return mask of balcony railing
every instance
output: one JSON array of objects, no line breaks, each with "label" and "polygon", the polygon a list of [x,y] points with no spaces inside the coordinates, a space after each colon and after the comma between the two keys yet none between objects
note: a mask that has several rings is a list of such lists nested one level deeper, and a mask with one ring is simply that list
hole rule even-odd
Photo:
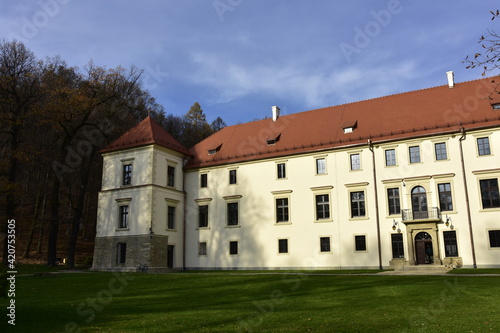
[{"label": "balcony railing", "polygon": [[439,208],[440,207],[431,207],[426,211],[414,211],[410,209],[403,209],[402,212],[402,221],[421,220],[440,220],[441,218],[441,212]]}]

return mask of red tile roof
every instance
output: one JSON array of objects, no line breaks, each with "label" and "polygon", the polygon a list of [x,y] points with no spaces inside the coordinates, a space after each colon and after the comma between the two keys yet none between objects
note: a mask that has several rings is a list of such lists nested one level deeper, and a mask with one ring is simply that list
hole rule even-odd
[{"label": "red tile roof", "polygon": [[103,153],[120,150],[142,146],[153,144],[156,144],[182,153],[188,155],[190,155],[189,151],[178,141],[169,134],[155,121],[151,117],[147,117],[134,127],[125,133],[100,152]]},{"label": "red tile roof", "polygon": [[[379,142],[456,132],[462,127],[466,130],[500,125],[500,110],[493,110],[491,104],[500,103],[500,95],[494,93],[499,85],[490,78],[456,84],[451,90],[447,85],[330,107],[279,117],[276,122],[268,119],[226,127],[196,145],[190,150],[194,158],[187,163],[187,168],[203,167],[311,152],[316,152],[337,148],[367,144],[368,140]],[[342,126],[348,123],[357,125],[352,133],[344,133]],[[280,135],[279,141],[272,145],[267,145],[266,139]],[[220,150],[212,155],[208,155],[208,150],[221,145]]]}]

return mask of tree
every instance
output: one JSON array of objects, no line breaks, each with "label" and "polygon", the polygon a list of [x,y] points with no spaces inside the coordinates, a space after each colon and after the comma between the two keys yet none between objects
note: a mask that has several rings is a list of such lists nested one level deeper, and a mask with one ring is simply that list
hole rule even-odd
[{"label": "tree", "polygon": [[[484,51],[475,53],[471,60],[468,55],[463,62],[469,65],[465,68],[471,68],[482,67],[483,72],[482,75],[485,76],[487,72],[492,71],[496,69],[500,69],[500,34],[491,29],[488,29],[488,33],[485,38],[484,34],[480,39],[478,43],[480,43],[483,50]],[[500,16],[500,10],[496,10],[496,12],[490,11],[492,15],[491,20],[494,20]]]},{"label": "tree", "polygon": [[[0,43],[0,121],[1,125],[0,134],[0,147],[2,152],[0,170],[1,195],[5,197],[5,216],[1,216],[2,232],[8,233],[7,219],[14,219],[18,203],[16,196],[18,189],[17,177],[19,173],[18,166],[20,160],[24,157],[20,147],[21,133],[25,120],[32,115],[41,96],[40,87],[40,80],[41,70],[40,65],[36,60],[34,54],[25,47],[23,43],[16,41],[9,42],[3,39]],[[7,262],[7,237],[4,237],[3,263]]]},{"label": "tree", "polygon": [[218,131],[227,126],[227,125],[219,115],[211,124],[211,128],[214,133]]},{"label": "tree", "polygon": [[181,142],[188,148],[193,146],[212,134],[213,132],[210,126],[206,121],[206,117],[199,103],[195,102],[185,116],[185,129],[183,137]]}]

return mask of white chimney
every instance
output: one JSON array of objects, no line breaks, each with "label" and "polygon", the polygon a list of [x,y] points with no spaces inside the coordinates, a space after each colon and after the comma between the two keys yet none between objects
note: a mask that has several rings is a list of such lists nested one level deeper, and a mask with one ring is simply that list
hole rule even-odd
[{"label": "white chimney", "polygon": [[280,115],[280,108],[276,106],[272,106],[272,116],[273,122],[276,122],[278,118]]},{"label": "white chimney", "polygon": [[453,88],[454,88],[454,72],[452,71],[448,71],[447,73],[446,71],[448,81],[448,85],[450,89]]}]

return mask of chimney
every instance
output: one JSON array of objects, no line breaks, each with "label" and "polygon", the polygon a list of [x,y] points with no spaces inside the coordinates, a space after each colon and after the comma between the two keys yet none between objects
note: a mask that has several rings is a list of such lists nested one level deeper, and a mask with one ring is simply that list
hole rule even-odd
[{"label": "chimney", "polygon": [[448,81],[448,85],[451,90],[452,87],[453,89],[455,84],[454,81],[454,72],[452,71],[448,71],[447,73],[446,71]]},{"label": "chimney", "polygon": [[276,106],[272,106],[272,116],[273,122],[276,122],[280,115],[280,108]]}]

